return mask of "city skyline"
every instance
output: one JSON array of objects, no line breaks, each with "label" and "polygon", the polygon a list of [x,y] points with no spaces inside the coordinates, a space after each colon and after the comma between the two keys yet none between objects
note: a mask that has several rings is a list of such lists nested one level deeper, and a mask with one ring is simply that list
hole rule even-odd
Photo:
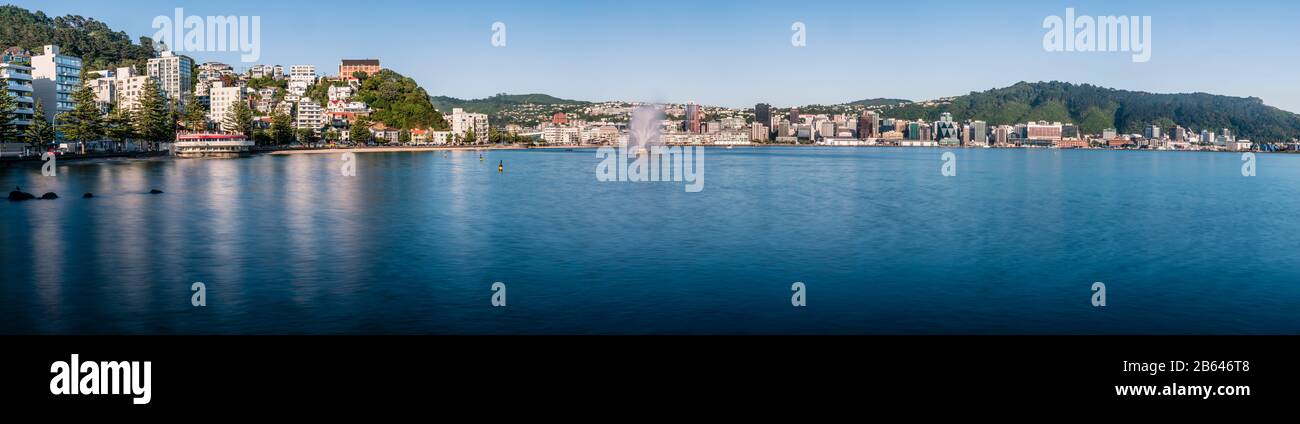
[{"label": "city skyline", "polygon": [[[1136,4],[1108,1],[1076,2],[1023,2],[982,6],[940,1],[916,4],[824,2],[788,12],[765,2],[707,4],[660,2],[633,17],[615,5],[579,1],[558,7],[518,2],[434,5],[409,1],[383,2],[372,8],[302,7],[236,0],[218,5],[186,1],[126,6],[82,1],[40,2],[22,0],[9,3],[55,16],[74,14],[98,19],[136,39],[153,34],[152,19],[183,7],[187,15],[256,15],[262,18],[261,64],[312,64],[330,70],[342,58],[379,58],[389,67],[415,79],[432,94],[473,100],[501,93],[542,93],[569,99],[593,101],[618,100],[750,107],[759,102],[781,105],[833,104],[878,97],[929,100],[1011,85],[1019,81],[1068,81],[1128,90],[1162,93],[1202,92],[1241,97],[1260,97],[1268,104],[1293,112],[1300,111],[1300,88],[1292,84],[1300,58],[1285,53],[1300,42],[1300,31],[1285,25],[1286,10],[1300,10],[1298,5],[1235,4],[1231,9],[1167,2]],[[1068,6],[1088,15],[1150,15],[1153,21],[1153,54],[1147,63],[1133,63],[1125,53],[1048,52],[1043,49],[1043,18],[1063,14]],[[218,61],[246,69],[235,52],[188,52],[197,62]],[[791,23],[802,22],[807,30],[807,47],[791,46]],[[505,22],[508,43],[503,47],[491,46],[492,23]]]}]

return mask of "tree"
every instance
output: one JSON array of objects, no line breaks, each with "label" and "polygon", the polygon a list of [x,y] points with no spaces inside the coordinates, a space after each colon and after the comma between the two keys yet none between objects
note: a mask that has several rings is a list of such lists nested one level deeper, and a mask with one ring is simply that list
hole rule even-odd
[{"label": "tree", "polygon": [[26,135],[28,144],[35,150],[41,150],[43,147],[53,143],[56,136],[56,132],[54,126],[47,120],[42,102],[38,99],[35,104],[35,112],[32,122],[27,129]]},{"label": "tree", "polygon": [[261,129],[257,129],[253,134],[252,138],[257,145],[266,145],[271,144],[272,138],[270,134],[266,131]]},{"label": "tree", "polygon": [[236,102],[227,112],[221,124],[222,131],[242,134],[246,137],[250,136],[253,131],[253,112],[245,101],[241,100]]},{"label": "tree", "polygon": [[340,137],[340,134],[338,130],[334,128],[330,128],[325,132],[324,139],[327,141],[338,141]]},{"label": "tree", "polygon": [[17,108],[17,102],[7,89],[0,87],[0,142],[5,142],[16,141],[20,136],[18,127],[15,121],[17,117],[15,112]]},{"label": "tree", "polygon": [[[84,143],[102,139],[104,135],[102,112],[92,88],[88,85],[83,84],[72,95],[74,106],[72,110],[59,115],[59,129],[67,139],[80,142],[84,149]],[[88,75],[84,68],[82,74],[83,82]]]},{"label": "tree", "polygon": [[358,117],[352,124],[349,131],[349,137],[352,142],[358,144],[364,144],[370,141],[372,137],[372,135],[369,129],[370,121],[363,117]]},{"label": "tree", "polygon": [[411,142],[412,136],[411,131],[406,129],[402,129],[399,134],[399,143],[406,144]]},{"label": "tree", "polygon": [[187,94],[186,104],[188,105],[184,118],[184,128],[190,131],[205,131],[207,128],[207,115],[206,111],[194,98],[192,94]]},{"label": "tree", "polygon": [[136,136],[145,142],[144,150],[152,150],[152,143],[169,141],[175,138],[174,123],[171,119],[171,114],[168,109],[168,104],[156,82],[151,77],[142,88],[137,107],[133,114]]},{"label": "tree", "polygon": [[308,128],[302,128],[297,130],[298,140],[299,143],[305,146],[313,144],[319,140],[316,134],[315,130]]},{"label": "tree", "polygon": [[115,141],[116,149],[118,152],[124,150],[127,142],[132,138],[136,138],[136,132],[131,111],[129,109],[118,106],[119,107],[113,107],[105,120],[105,132],[106,136]]},{"label": "tree", "polygon": [[464,142],[468,144],[475,144],[477,141],[477,137],[473,129],[470,129],[466,131],[464,138]]},{"label": "tree", "polygon": [[275,144],[280,145],[284,145],[292,143],[294,139],[294,131],[292,125],[291,118],[286,114],[277,112],[272,115],[271,137]]}]

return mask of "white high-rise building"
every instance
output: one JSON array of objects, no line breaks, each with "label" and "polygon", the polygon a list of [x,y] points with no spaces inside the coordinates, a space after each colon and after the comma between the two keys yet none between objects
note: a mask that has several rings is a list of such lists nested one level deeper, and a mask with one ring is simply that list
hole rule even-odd
[{"label": "white high-rise building", "polygon": [[489,130],[488,115],[479,113],[467,113],[460,108],[454,108],[449,120],[452,133],[464,137],[472,130],[478,141],[486,141],[489,134]]},{"label": "white high-rise building", "polygon": [[209,120],[218,124],[218,127],[227,132],[236,132],[240,129],[225,125],[225,119],[238,102],[245,101],[244,96],[245,88],[241,86],[227,87],[221,82],[215,82],[210,89],[210,101],[211,105],[208,117]]},{"label": "white high-rise building", "polygon": [[80,58],[60,54],[59,46],[47,45],[43,49],[43,54],[31,56],[31,67],[32,85],[35,96],[43,105],[47,120],[57,124],[57,116],[62,113],[70,111],[75,107],[71,94],[80,87],[80,74],[82,63]]},{"label": "white high-rise building", "polygon": [[112,70],[96,71],[92,73],[96,78],[86,82],[95,93],[97,102],[105,111],[110,105],[129,110],[134,110],[139,102],[139,97],[150,77],[136,73],[133,67],[122,67]]},{"label": "white high-rise building", "polygon": [[316,70],[314,65],[293,65],[290,69],[289,80],[287,86],[287,91],[293,94],[300,96],[304,94],[307,88],[315,82],[316,78]]},{"label": "white high-rise building", "polygon": [[147,75],[155,79],[164,95],[171,102],[182,102],[191,92],[192,82],[194,77],[193,72],[194,61],[190,57],[182,55],[176,55],[169,50],[161,53],[160,57],[152,58],[147,61]]},{"label": "white high-rise building", "polygon": [[[31,67],[17,64],[0,62],[0,89],[6,89],[9,95],[16,100],[15,117],[11,123],[15,124],[20,134],[24,133],[34,117],[34,109],[35,99],[33,93]],[[0,142],[6,142],[14,140],[0,140]]]},{"label": "white high-rise building", "polygon": [[316,102],[308,98],[303,98],[297,105],[295,121],[295,128],[300,129],[311,129],[318,132],[326,123],[326,116],[321,106]]}]

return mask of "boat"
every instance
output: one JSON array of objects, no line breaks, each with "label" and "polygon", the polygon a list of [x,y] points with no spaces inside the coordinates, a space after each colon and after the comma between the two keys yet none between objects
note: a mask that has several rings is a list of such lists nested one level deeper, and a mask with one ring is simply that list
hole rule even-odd
[{"label": "boat", "polygon": [[178,133],[173,148],[173,154],[178,157],[191,158],[214,157],[218,158],[241,157],[248,156],[254,143],[241,134],[236,134],[216,132],[190,132],[186,133]]}]

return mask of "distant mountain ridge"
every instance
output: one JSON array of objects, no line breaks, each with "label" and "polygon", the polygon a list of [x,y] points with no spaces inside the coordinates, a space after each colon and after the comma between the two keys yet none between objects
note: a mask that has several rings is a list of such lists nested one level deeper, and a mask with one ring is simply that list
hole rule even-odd
[{"label": "distant mountain ridge", "polygon": [[869,99],[865,99],[846,103],[847,105],[856,106],[865,106],[869,107],[880,106],[890,106],[909,103],[914,103],[910,100],[902,99],[880,98],[873,98]]},{"label": "distant mountain ridge", "polygon": [[466,112],[477,113],[496,114],[509,107],[532,104],[537,105],[585,105],[592,104],[592,102],[564,99],[544,94],[507,94],[504,93],[481,99],[462,99],[445,96],[429,96],[435,108],[445,113],[449,113],[454,108],[463,108]]},{"label": "distant mountain ridge", "polygon": [[887,109],[885,117],[936,120],[943,112],[950,112],[957,120],[972,119],[983,120],[992,125],[1012,124],[1033,121],[1056,121],[1077,123],[1084,133],[1096,134],[1107,128],[1115,128],[1122,133],[1142,133],[1146,125],[1157,124],[1163,131],[1178,125],[1193,131],[1208,130],[1218,132],[1225,128],[1241,137],[1263,142],[1285,141],[1300,137],[1300,115],[1267,105],[1257,97],[1246,98],[1198,93],[1162,94],[1106,88],[1087,84],[1076,84],[1054,81],[1050,82],[1022,82],[1006,87],[954,97],[949,103],[934,105],[915,103]]}]

